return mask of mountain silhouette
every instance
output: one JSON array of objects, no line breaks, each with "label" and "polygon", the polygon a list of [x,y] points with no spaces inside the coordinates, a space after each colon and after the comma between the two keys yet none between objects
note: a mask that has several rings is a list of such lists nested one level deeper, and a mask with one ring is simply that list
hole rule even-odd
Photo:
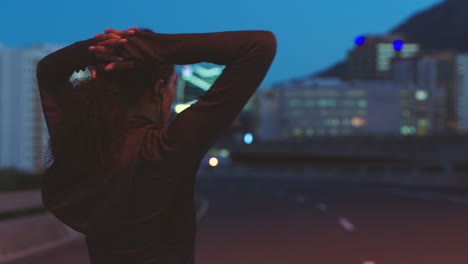
[{"label": "mountain silhouette", "polygon": [[[403,34],[415,41],[420,43],[422,50],[445,50],[449,49],[461,52],[468,52],[468,0],[446,0],[425,10],[418,12],[402,23],[394,28],[388,33],[398,33]],[[310,75],[313,77],[335,77],[344,78],[346,71],[346,62],[342,61],[320,72]]]}]

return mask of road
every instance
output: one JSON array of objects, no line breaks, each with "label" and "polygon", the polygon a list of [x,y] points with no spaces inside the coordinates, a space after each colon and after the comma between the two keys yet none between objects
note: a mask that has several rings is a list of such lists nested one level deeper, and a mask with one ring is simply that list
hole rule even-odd
[{"label": "road", "polygon": [[[308,182],[278,182],[235,180],[204,180],[197,183],[197,193],[209,202],[209,206],[205,206],[205,212],[199,223],[198,228],[196,255],[197,263],[204,264],[255,264],[259,263],[278,264],[290,263],[351,264],[443,264],[468,263],[468,199],[447,194],[437,194],[372,187],[306,183]],[[80,264],[89,264],[86,248],[83,240],[77,240],[55,249],[14,262],[16,264],[52,264],[57,263]]]}]

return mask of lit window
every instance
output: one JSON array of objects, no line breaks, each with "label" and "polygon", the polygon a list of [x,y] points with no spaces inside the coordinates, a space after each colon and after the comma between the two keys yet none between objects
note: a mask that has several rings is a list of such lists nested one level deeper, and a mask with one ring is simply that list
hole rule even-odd
[{"label": "lit window", "polygon": [[301,128],[297,128],[293,130],[293,135],[296,136],[301,136],[303,134],[303,130]]},{"label": "lit window", "polygon": [[339,126],[340,122],[339,119],[326,119],[325,122],[326,125],[331,126]]},{"label": "lit window", "polygon": [[225,149],[222,149],[219,151],[219,155],[224,158],[230,157],[229,156],[230,154],[229,150]]},{"label": "lit window", "polygon": [[415,98],[418,100],[422,101],[427,99],[428,97],[428,93],[426,91],[422,90],[417,90],[415,94]]},{"label": "lit window", "polygon": [[358,101],[358,106],[364,108],[367,106],[367,100],[362,99]]},{"label": "lit window", "polygon": [[362,127],[366,125],[366,120],[364,118],[358,117],[353,117],[351,120],[351,124],[355,127]]},{"label": "lit window", "polygon": [[401,134],[405,135],[409,135],[417,133],[416,132],[416,128],[413,126],[402,126],[400,131],[401,133]]},{"label": "lit window", "polygon": [[418,120],[418,126],[421,127],[428,127],[429,125],[429,121],[426,119],[422,119]]}]

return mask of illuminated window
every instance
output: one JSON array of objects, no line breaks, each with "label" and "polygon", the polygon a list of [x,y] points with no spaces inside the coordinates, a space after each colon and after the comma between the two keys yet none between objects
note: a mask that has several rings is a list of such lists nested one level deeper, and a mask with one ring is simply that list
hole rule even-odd
[{"label": "illuminated window", "polygon": [[320,99],[318,102],[319,107],[335,107],[336,105],[336,100],[332,99]]},{"label": "illuminated window", "polygon": [[347,92],[347,95],[351,97],[361,97],[366,95],[364,94],[366,94],[364,90],[351,90]]},{"label": "illuminated window", "polygon": [[428,97],[428,93],[426,91],[422,90],[418,90],[417,92],[416,90],[415,97],[416,99],[422,101],[427,99]]},{"label": "illuminated window", "polygon": [[362,99],[358,101],[358,106],[364,108],[367,106],[367,100]]},{"label": "illuminated window", "polygon": [[403,48],[400,53],[400,56],[403,58],[410,58],[415,57],[418,53],[420,49],[419,45],[417,44],[405,44]]},{"label": "illuminated window", "polygon": [[429,125],[429,121],[426,119],[422,119],[418,120],[418,126],[421,127],[428,127]]},{"label": "illuminated window", "polygon": [[326,119],[324,123],[329,126],[339,126],[340,122],[339,119]]},{"label": "illuminated window", "polygon": [[377,45],[377,57],[376,61],[377,65],[377,70],[381,71],[385,71],[389,70],[390,66],[390,62],[392,58],[396,56],[396,52],[394,48],[393,44],[384,43],[380,43],[378,44]]},{"label": "illuminated window", "polygon": [[401,134],[405,135],[409,135],[417,133],[416,132],[416,128],[413,126],[402,126],[400,131],[401,133]]},{"label": "illuminated window", "polygon": [[297,128],[293,129],[293,135],[296,136],[302,136],[303,132],[304,131],[300,128]]},{"label": "illuminated window", "polygon": [[366,125],[366,120],[364,118],[358,117],[353,117],[351,120],[351,124],[355,127],[362,127]]},{"label": "illuminated window", "polygon": [[222,149],[219,151],[219,155],[224,158],[225,158],[229,157],[230,153],[231,152],[227,149]]}]

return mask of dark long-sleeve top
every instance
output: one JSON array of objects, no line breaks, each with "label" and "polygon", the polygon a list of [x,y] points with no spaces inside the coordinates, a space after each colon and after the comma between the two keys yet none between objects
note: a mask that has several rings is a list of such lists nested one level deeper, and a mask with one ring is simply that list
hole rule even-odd
[{"label": "dark long-sleeve top", "polygon": [[[193,263],[175,259],[184,255],[193,256],[195,233],[194,187],[196,174],[202,158],[214,143],[230,125],[262,82],[276,54],[276,38],[272,32],[260,30],[247,30],[206,33],[180,34],[165,34],[142,31],[137,31],[135,36],[129,37],[125,47],[129,52],[129,56],[146,59],[150,58],[159,64],[175,64],[180,65],[207,62],[226,66],[211,88],[198,98],[197,102],[180,113],[166,127],[159,127],[150,119],[144,116],[138,115],[128,119],[129,127],[124,152],[137,159],[134,172],[130,189],[131,214],[125,226],[109,234],[104,235],[90,234],[86,237],[89,249],[99,255],[116,254],[121,258],[135,254],[145,254],[161,261],[156,263]],[[72,72],[97,63],[97,59],[86,49],[91,45],[96,45],[97,39],[90,39],[72,44],[45,57],[38,64],[37,75],[43,111],[52,141],[54,126],[59,126],[62,114],[58,105],[60,93]]]}]

